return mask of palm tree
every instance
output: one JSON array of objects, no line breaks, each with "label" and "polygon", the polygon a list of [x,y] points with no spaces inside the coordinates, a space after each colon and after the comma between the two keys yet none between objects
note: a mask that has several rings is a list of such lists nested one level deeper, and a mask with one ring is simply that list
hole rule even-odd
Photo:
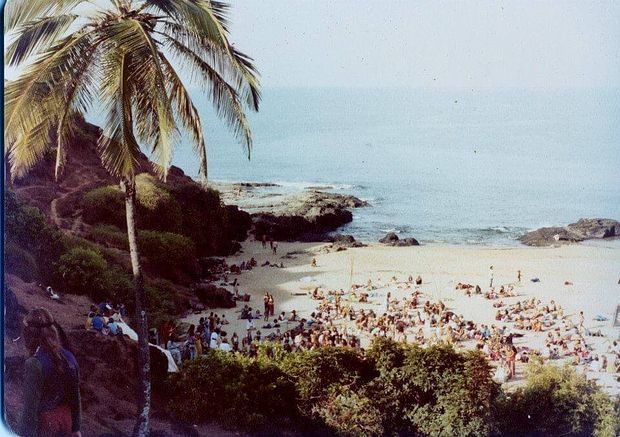
[{"label": "palm tree", "polygon": [[257,111],[260,97],[257,72],[250,58],[233,47],[229,40],[226,3],[210,0],[10,0],[5,9],[5,32],[14,37],[5,54],[5,64],[22,67],[18,78],[5,84],[5,156],[9,157],[11,178],[22,177],[55,146],[57,179],[66,160],[67,145],[72,137],[72,121],[76,114],[86,114],[95,103],[106,111],[106,119],[97,145],[103,166],[119,180],[125,196],[127,227],[135,289],[136,322],[139,339],[139,375],[138,418],[134,431],[134,435],[147,436],[150,404],[150,372],[147,316],[145,310],[144,284],[136,239],[135,182],[141,145],[146,147],[158,175],[164,180],[171,164],[172,151],[182,128],[188,133],[200,163],[200,177],[207,181],[207,156],[200,116],[178,72],[178,65],[207,92],[219,116],[224,119],[243,143],[249,156],[251,149],[251,133],[244,112],[246,107]]}]

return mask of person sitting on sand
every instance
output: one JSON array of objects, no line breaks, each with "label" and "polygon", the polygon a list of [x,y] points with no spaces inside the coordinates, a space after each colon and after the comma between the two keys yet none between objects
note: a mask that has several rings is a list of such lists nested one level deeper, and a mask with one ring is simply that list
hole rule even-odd
[{"label": "person sitting on sand", "polygon": [[311,267],[315,268],[317,267],[317,263],[316,258],[312,258],[311,265]]},{"label": "person sitting on sand", "polygon": [[422,278],[419,274],[416,278],[415,283],[417,286],[422,285]]},{"label": "person sitting on sand", "polygon": [[232,348],[227,339],[223,337],[222,341],[219,346],[219,350],[223,351],[224,352],[232,352]]},{"label": "person sitting on sand", "polygon": [[288,321],[297,321],[298,319],[297,313],[296,310],[292,310],[291,315],[288,319]]}]

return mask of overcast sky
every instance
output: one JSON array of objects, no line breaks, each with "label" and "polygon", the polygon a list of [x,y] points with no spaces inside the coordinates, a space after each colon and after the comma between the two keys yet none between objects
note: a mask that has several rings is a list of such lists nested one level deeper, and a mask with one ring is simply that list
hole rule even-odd
[{"label": "overcast sky", "polygon": [[374,0],[238,0],[232,2],[232,38],[238,48],[252,55],[260,68],[265,86],[419,86],[525,87],[620,86],[620,2],[560,1],[465,1],[461,2]]},{"label": "overcast sky", "polygon": [[[289,86],[420,87],[620,87],[620,1],[546,1],[514,0],[506,1],[366,0],[227,0],[231,3],[232,39],[236,47],[254,57],[262,75],[262,85],[268,87]],[[14,69],[6,69],[5,75],[11,79],[15,74]],[[94,0],[101,5],[109,0]]]}]

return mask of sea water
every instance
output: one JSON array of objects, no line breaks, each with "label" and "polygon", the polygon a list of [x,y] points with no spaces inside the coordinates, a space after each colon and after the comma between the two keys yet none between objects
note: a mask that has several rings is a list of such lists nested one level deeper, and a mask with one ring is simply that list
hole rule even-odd
[{"label": "sea water", "polygon": [[[321,185],[333,191],[352,194],[370,202],[371,207],[354,210],[354,221],[341,230],[363,241],[374,241],[390,230],[429,243],[507,245],[517,244],[516,237],[530,229],[548,225],[565,225],[583,217],[620,218],[620,89],[366,89],[356,88],[264,89],[259,113],[249,115],[254,141],[251,160],[223,123],[214,117],[206,95],[194,89],[195,102],[203,115],[208,149],[210,178],[214,180],[276,182],[286,191]],[[190,147],[185,145],[176,152],[174,163],[191,175],[197,175],[197,164]]]}]

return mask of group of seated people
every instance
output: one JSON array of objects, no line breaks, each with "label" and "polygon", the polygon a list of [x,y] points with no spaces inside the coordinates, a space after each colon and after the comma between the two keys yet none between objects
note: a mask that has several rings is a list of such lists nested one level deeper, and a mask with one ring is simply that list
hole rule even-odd
[{"label": "group of seated people", "polygon": [[105,335],[113,335],[111,336],[122,334],[122,329],[119,325],[119,323],[124,323],[122,318],[125,314],[125,307],[121,304],[115,306],[107,302],[103,302],[98,305],[91,305],[85,324],[85,328],[88,330],[94,330]]}]

